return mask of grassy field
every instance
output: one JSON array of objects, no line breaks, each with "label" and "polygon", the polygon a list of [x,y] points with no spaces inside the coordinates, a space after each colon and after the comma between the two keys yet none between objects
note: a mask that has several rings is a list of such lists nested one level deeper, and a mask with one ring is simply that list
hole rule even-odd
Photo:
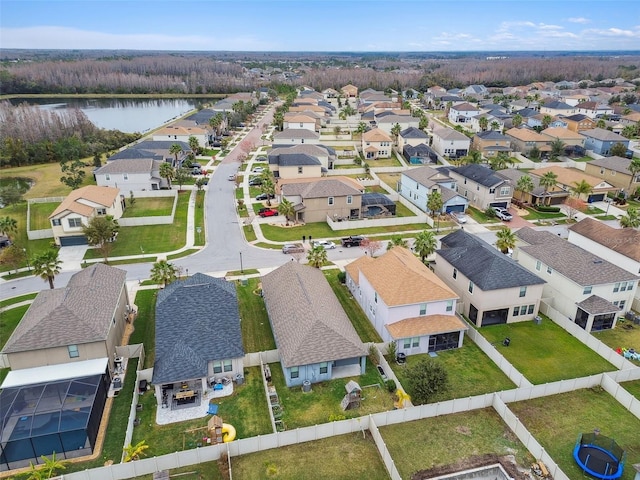
[{"label": "grassy field", "polygon": [[137,316],[133,324],[134,330],[130,337],[129,344],[136,344],[143,343],[145,350],[145,359],[144,368],[150,368],[153,366],[155,357],[155,305],[157,292],[156,289],[141,290],[136,293],[135,304],[138,309]]},{"label": "grassy field", "polygon": [[0,314],[0,349],[3,348],[7,340],[8,340],[29,307],[29,304],[4,311]]},{"label": "grassy field", "polygon": [[[14,297],[4,300],[0,301],[0,308],[3,308],[13,304],[19,303],[23,301],[30,300],[34,299],[37,295],[37,293],[29,293],[31,294],[27,294]],[[5,337],[1,336],[0,334],[0,339]]]},{"label": "grassy field", "polygon": [[182,258],[196,253],[200,251],[200,249],[196,248],[192,248],[194,249],[189,249],[179,253],[168,255],[167,254],[167,259],[168,261],[173,260],[180,258]]},{"label": "grassy field", "polygon": [[[325,423],[336,417],[353,418],[369,414],[393,409],[393,402],[392,393],[388,392],[381,384],[382,380],[375,367],[372,363],[367,361],[366,374],[356,377],[338,379],[312,384],[311,392],[303,393],[301,387],[287,388],[281,366],[276,363],[270,365],[273,384],[276,388],[283,411],[282,419],[288,430],[301,427]],[[346,393],[345,386],[349,380],[355,380],[363,389],[362,395],[363,399],[360,408],[343,411],[340,405],[341,401]]]},{"label": "grassy field", "polygon": [[635,380],[637,381],[625,382],[621,384],[624,388],[638,399],[640,400],[640,380]]},{"label": "grassy field", "polygon": [[122,216],[122,218],[144,217],[153,216],[170,216],[172,211],[174,201],[174,197],[150,197],[146,198],[136,198],[133,207],[129,203]]},{"label": "grassy field", "polygon": [[234,480],[274,479],[289,480],[310,479],[343,480],[356,478],[372,480],[383,480],[389,478],[370,434],[364,438],[359,432],[285,447],[278,448],[232,458],[232,472]]},{"label": "grassy field", "polygon": [[[44,164],[7,168],[3,168],[1,171],[3,177],[19,177],[30,178],[34,183],[31,189],[25,193],[24,199],[65,196],[73,190],[61,183],[60,178],[62,174],[59,163]],[[95,185],[92,173],[93,168],[91,157],[83,160],[90,164],[85,170],[86,175],[82,186],[91,185]]]},{"label": "grassy field", "polygon": [[[186,237],[187,214],[190,192],[180,192],[173,225],[153,225],[133,227],[120,227],[118,237],[110,256],[115,257],[119,256],[166,252],[178,249],[185,245]],[[89,249],[85,255],[85,259],[100,258],[100,253],[94,249]]]},{"label": "grassy field", "polygon": [[52,202],[50,203],[32,203],[29,208],[30,214],[30,226],[31,230],[51,229],[51,224],[48,217],[57,207],[61,203],[57,202]]},{"label": "grassy field", "polygon": [[533,460],[522,445],[493,409],[483,409],[463,413],[441,416],[381,427],[380,432],[402,477],[408,479],[416,472],[424,469],[448,465],[473,456],[491,453],[499,455],[515,455],[518,464],[527,468]]},{"label": "grassy field", "polygon": [[239,307],[240,312],[243,343],[245,352],[257,352],[276,348],[275,342],[264,302],[259,292],[260,284],[260,278],[252,278],[247,280],[247,285],[243,286],[240,282],[236,282]]},{"label": "grassy field", "polygon": [[345,312],[349,318],[360,338],[365,343],[370,342],[381,343],[382,339],[356,301],[352,296],[347,287],[338,280],[339,269],[331,269],[323,272]]},{"label": "grassy field", "polygon": [[[532,383],[539,384],[570,378],[576,378],[614,370],[616,368],[546,317],[541,315],[544,319],[540,325],[533,322],[521,322],[509,324],[483,327],[479,331],[487,340],[496,346],[501,354]],[[505,337],[509,337],[511,342],[509,347],[505,347],[500,344]]]},{"label": "grassy field", "polygon": [[257,240],[257,237],[254,230],[252,225],[246,225],[244,226],[243,227],[244,234],[247,242],[251,242]]},{"label": "grassy field", "polygon": [[[633,348],[637,351],[640,351],[640,326],[630,324],[630,322],[626,322],[623,324],[618,323],[615,329],[604,330],[597,332],[590,332],[593,336],[601,341],[614,350],[621,348]],[[637,365],[640,366],[640,361],[630,360]]]},{"label": "grassy field", "polygon": [[386,184],[390,187],[395,190],[397,185],[401,178],[401,173],[376,173],[377,177]]},{"label": "grassy field", "polygon": [[[197,191],[196,194],[195,208],[194,221],[194,227],[197,229],[194,235],[195,245],[198,246],[204,246],[206,242],[206,233],[204,221],[205,213],[205,207],[204,203],[205,197],[205,191]],[[202,228],[201,229],[200,233],[196,232],[198,227]]]},{"label": "grassy field", "polygon": [[[458,398],[467,397],[516,388],[506,375],[491,361],[474,342],[466,338],[463,348],[437,352],[438,356],[429,360],[441,364],[447,372],[449,381],[449,387],[446,391],[439,394],[430,403]],[[411,385],[406,374],[407,368],[429,356],[426,354],[408,356],[406,365],[398,365],[391,357],[387,359],[398,379],[408,392],[411,392]]]},{"label": "grassy field", "polygon": [[337,239],[351,235],[368,235],[382,233],[389,233],[410,231],[415,230],[420,231],[430,227],[426,224],[420,223],[396,226],[389,226],[342,230],[337,232],[332,230],[325,221],[324,222],[310,223],[290,228],[285,228],[273,225],[261,225],[260,227],[266,239],[277,242],[298,241],[304,236],[316,239],[323,238]]},{"label": "grassy field", "polygon": [[582,473],[573,459],[572,451],[579,433],[592,433],[595,428],[599,428],[602,434],[615,440],[627,453],[626,469],[621,479],[631,480],[634,476],[632,465],[640,462],[640,421],[600,388],[592,388],[573,392],[509,404],[509,407],[554,459],[570,479],[582,478]]},{"label": "grassy field", "polygon": [[397,201],[396,206],[396,217],[405,217],[416,216],[415,213],[408,208],[403,204]]}]

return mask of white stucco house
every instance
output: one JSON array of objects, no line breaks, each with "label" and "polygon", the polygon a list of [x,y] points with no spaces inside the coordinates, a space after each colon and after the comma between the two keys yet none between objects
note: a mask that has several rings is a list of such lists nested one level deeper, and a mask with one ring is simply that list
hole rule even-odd
[{"label": "white stucco house", "polygon": [[100,186],[120,188],[124,193],[141,191],[158,190],[169,186],[167,180],[161,177],[159,173],[160,165],[164,162],[151,159],[124,159],[111,161],[94,171],[94,175],[97,185]]}]

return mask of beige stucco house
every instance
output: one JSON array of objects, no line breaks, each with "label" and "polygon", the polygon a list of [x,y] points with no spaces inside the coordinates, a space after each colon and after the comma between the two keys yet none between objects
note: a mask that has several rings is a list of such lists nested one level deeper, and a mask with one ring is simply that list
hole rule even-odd
[{"label": "beige stucco house", "polygon": [[380,128],[375,128],[362,134],[361,148],[364,158],[368,160],[374,160],[380,158],[387,158],[391,157],[393,141],[390,135]]},{"label": "beige stucco house", "polygon": [[540,152],[548,152],[551,150],[550,145],[551,141],[549,137],[541,135],[534,130],[526,128],[511,128],[505,132],[505,135],[511,139],[511,143],[513,150],[528,155],[534,147],[537,147]]},{"label": "beige stucco house", "polygon": [[603,201],[607,193],[616,191],[616,188],[607,182],[601,179],[575,168],[565,168],[558,166],[552,166],[533,170],[529,174],[541,178],[548,172],[553,172],[556,176],[556,185],[563,190],[571,192],[575,188],[577,183],[584,181],[591,186],[591,192],[579,195],[581,199],[590,203],[598,201]]},{"label": "beige stucco house", "polygon": [[593,160],[585,164],[585,173],[597,177],[618,188],[627,191],[635,192],[640,186],[640,172],[635,174],[632,182],[632,175],[629,169],[631,163],[631,159],[616,156],[612,156]]},{"label": "beige stucco house", "polygon": [[153,135],[153,141],[181,141],[188,144],[190,137],[195,137],[198,141],[199,146],[203,148],[208,147],[209,132],[206,128],[195,126],[188,127],[184,126],[177,126],[173,125],[171,126],[167,126],[156,131]]}]

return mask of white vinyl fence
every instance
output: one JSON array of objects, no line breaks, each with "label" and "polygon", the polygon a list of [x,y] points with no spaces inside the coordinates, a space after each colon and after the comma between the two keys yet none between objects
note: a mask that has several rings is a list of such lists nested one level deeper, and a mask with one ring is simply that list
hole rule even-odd
[{"label": "white vinyl fence", "polygon": [[170,197],[174,198],[171,214],[163,216],[131,217],[129,218],[122,218],[118,219],[119,226],[137,226],[150,225],[173,224],[178,200],[178,190],[158,190],[156,191],[145,191],[135,192],[134,198],[147,198]]}]

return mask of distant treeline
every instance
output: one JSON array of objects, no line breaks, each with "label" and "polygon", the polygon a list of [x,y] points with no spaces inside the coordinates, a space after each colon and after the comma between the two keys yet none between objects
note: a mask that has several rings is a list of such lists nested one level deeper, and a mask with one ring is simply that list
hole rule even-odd
[{"label": "distant treeline", "polygon": [[55,112],[24,104],[15,107],[5,100],[0,103],[0,166],[20,166],[34,164],[74,160],[108,153],[140,138],[140,134],[131,134],[113,130],[100,129],[93,125],[82,111],[78,109]]},{"label": "distant treeline", "polygon": [[[73,56],[49,50],[46,55],[34,55],[30,57],[3,61],[0,70],[0,87],[3,94],[47,93],[66,94],[82,93],[153,94],[166,93],[191,94],[230,93],[249,90],[262,86],[277,88],[279,84],[309,85],[318,90],[331,87],[336,89],[350,82],[362,89],[411,88],[422,92],[434,85],[450,88],[479,84],[497,88],[541,81],[597,81],[620,77],[630,80],[640,77],[640,55],[576,55],[536,56],[532,53],[491,58],[474,55],[452,55],[440,58],[423,58],[416,54],[363,54],[359,56],[303,54],[262,52],[206,54],[186,53],[130,53],[126,55],[83,55],[76,51]],[[262,71],[250,71],[251,67]]]}]

